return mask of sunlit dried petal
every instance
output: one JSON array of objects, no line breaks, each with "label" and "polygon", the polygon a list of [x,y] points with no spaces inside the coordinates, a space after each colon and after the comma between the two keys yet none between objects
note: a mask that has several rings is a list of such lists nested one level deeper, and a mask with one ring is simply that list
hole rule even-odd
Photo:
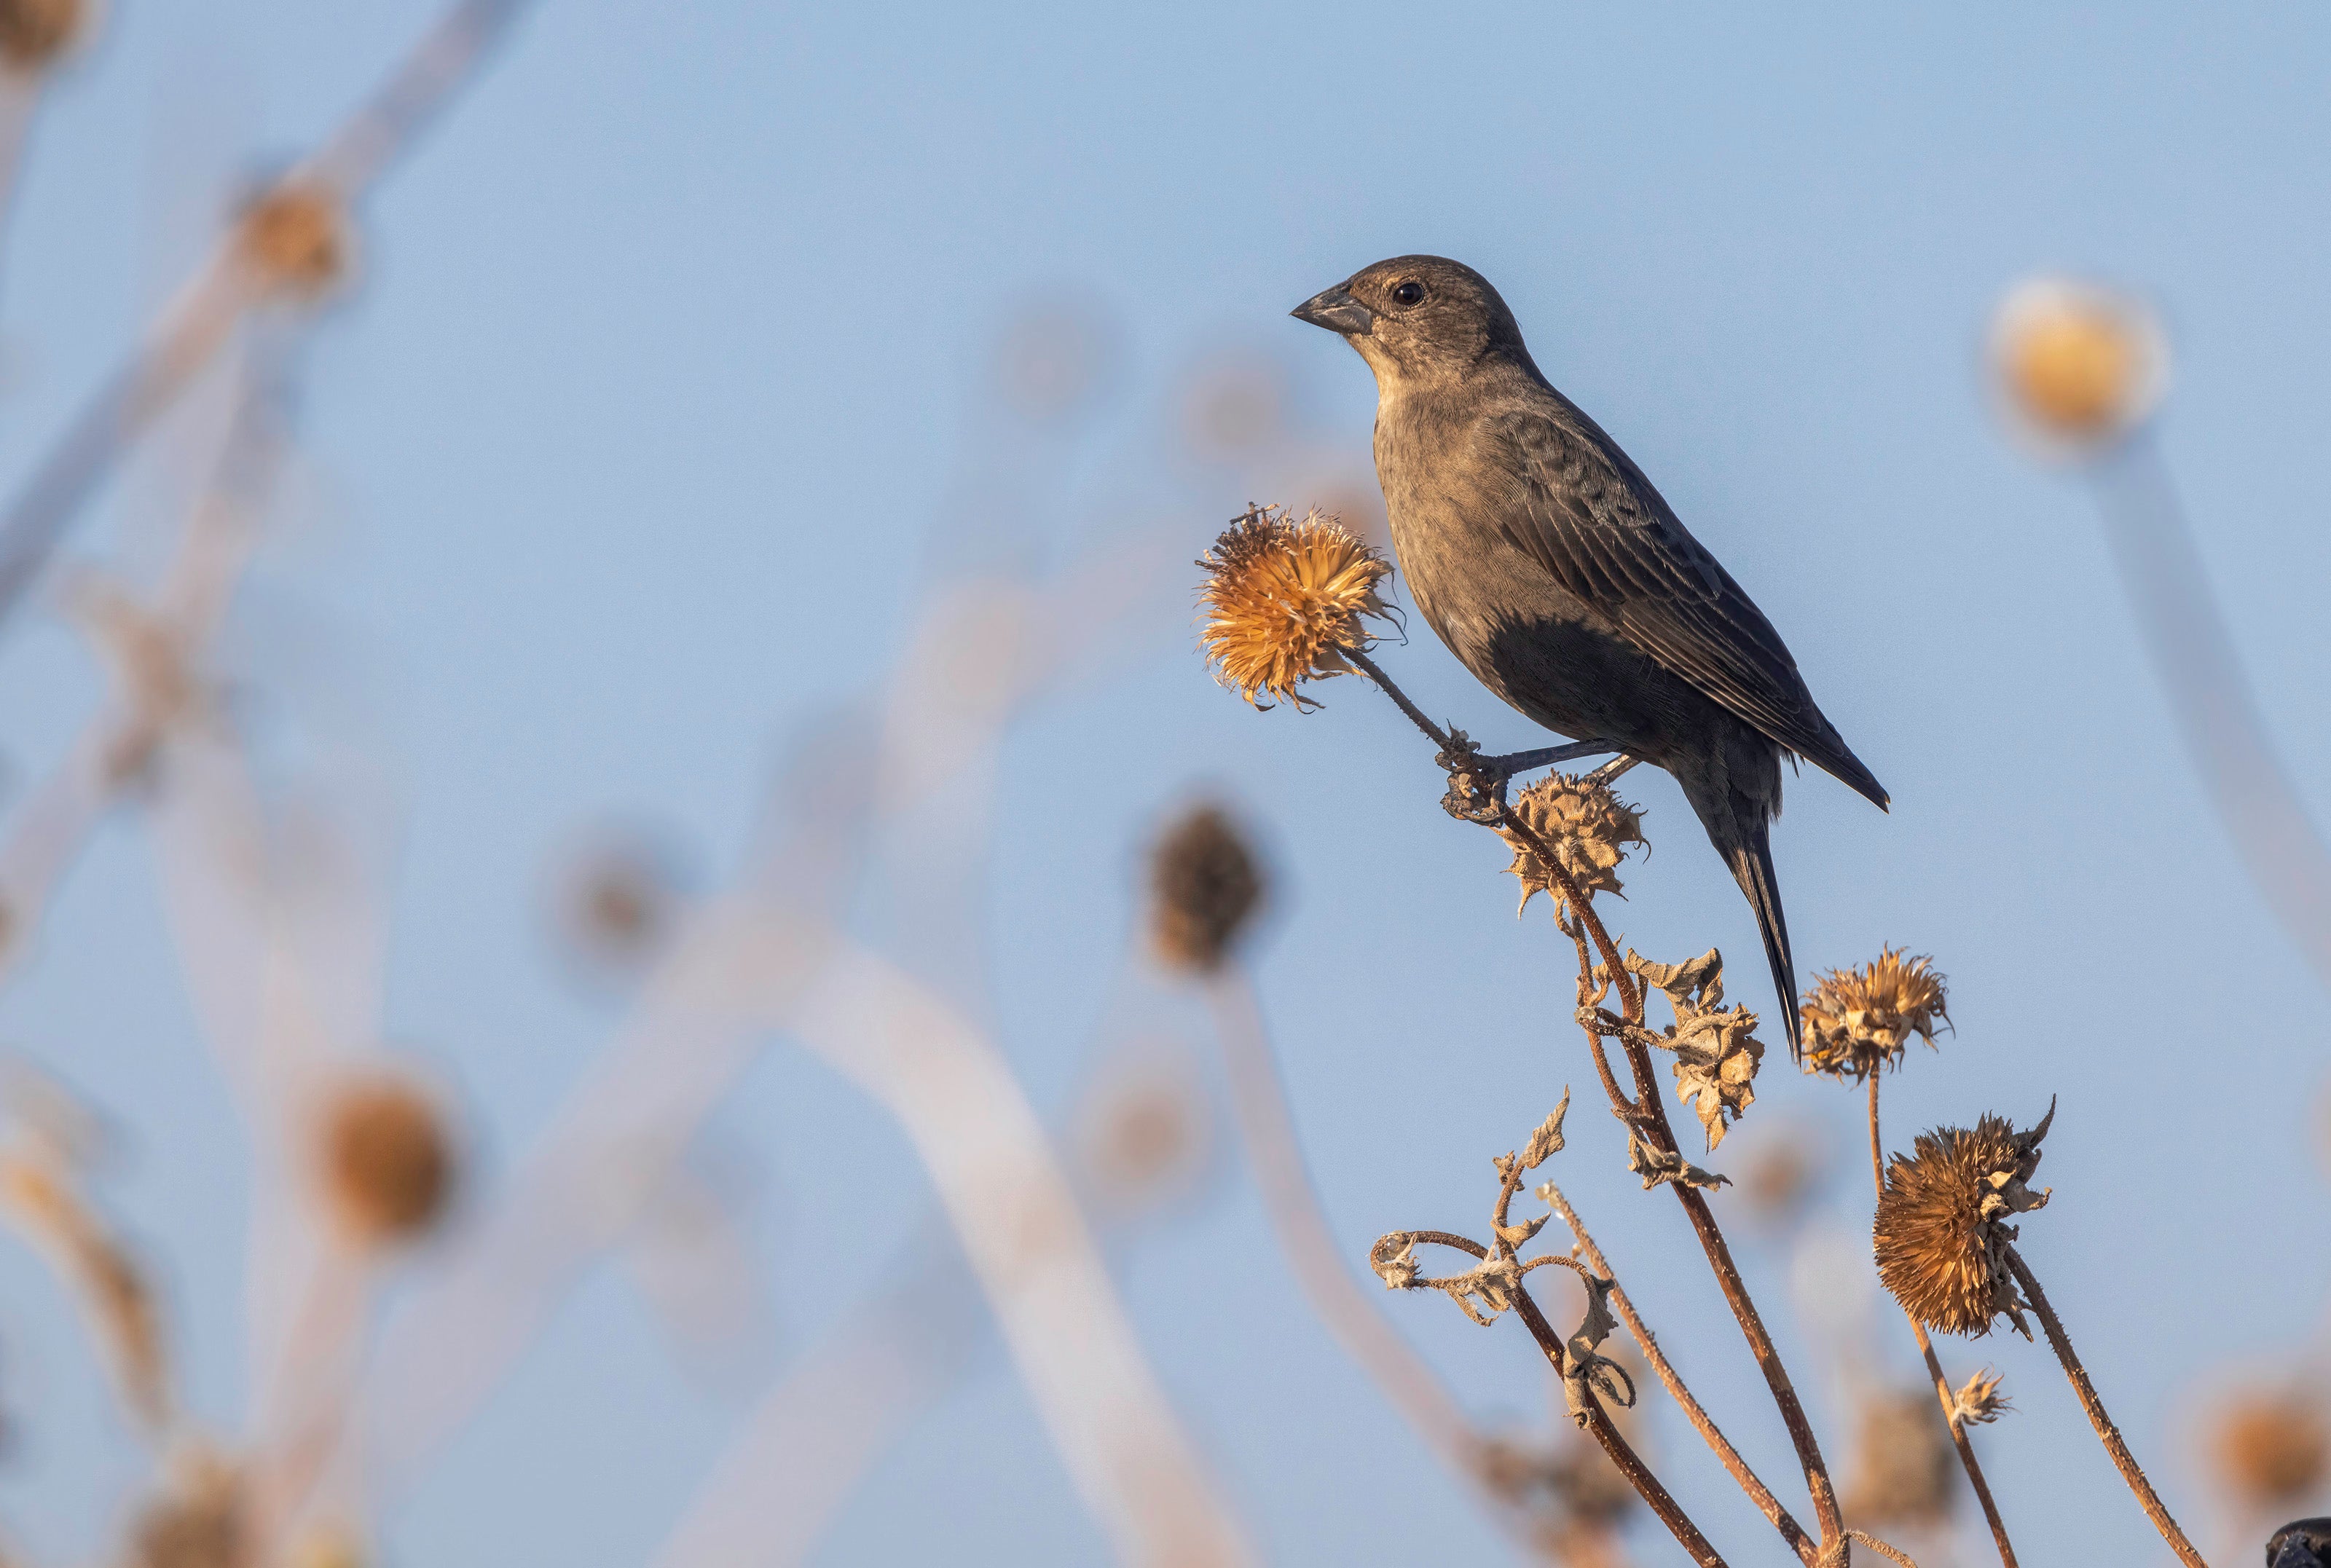
[{"label": "sunlit dried petal", "polygon": [[1332,518],[1315,510],[1294,521],[1282,508],[1250,507],[1197,563],[1208,574],[1198,598],[1207,615],[1200,641],[1220,680],[1261,708],[1263,696],[1295,701],[1299,708],[1316,706],[1298,689],[1306,679],[1349,672],[1340,650],[1365,651],[1374,641],[1363,620],[1390,615],[1376,590],[1392,571],[1389,562]]}]

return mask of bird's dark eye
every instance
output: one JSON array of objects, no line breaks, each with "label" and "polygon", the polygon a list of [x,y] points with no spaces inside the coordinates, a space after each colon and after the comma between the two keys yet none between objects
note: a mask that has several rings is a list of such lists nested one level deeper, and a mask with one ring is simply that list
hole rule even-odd
[{"label": "bird's dark eye", "polygon": [[1403,307],[1413,307],[1422,302],[1426,292],[1422,284],[1413,280],[1398,283],[1391,291],[1391,298],[1398,304]]}]

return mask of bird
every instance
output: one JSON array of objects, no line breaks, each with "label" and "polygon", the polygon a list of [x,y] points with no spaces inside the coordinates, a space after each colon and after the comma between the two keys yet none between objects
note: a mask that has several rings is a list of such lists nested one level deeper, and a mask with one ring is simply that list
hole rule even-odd
[{"label": "bird", "polygon": [[2268,1568],[2331,1568],[2331,1516],[2296,1521],[2282,1527],[2269,1539],[2266,1550]]},{"label": "bird", "polygon": [[1344,337],[1373,371],[1379,393],[1373,450],[1396,557],[1414,606],[1445,645],[1489,690],[1541,727],[1663,768],[1674,778],[1751,906],[1784,1012],[1793,1058],[1803,1060],[1794,969],[1770,843],[1770,823],[1781,809],[1782,756],[1806,759],[1885,810],[1890,797],[1821,711],[1777,631],[1615,441],[1541,374],[1504,299],[1478,271],[1442,256],[1406,255],[1374,263],[1296,307],[1293,317]]}]

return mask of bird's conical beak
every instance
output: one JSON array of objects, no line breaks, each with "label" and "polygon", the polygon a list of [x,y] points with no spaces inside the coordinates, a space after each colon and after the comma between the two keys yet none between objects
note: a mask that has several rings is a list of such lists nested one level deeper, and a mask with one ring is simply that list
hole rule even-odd
[{"label": "bird's conical beak", "polygon": [[1315,296],[1289,312],[1298,319],[1347,337],[1367,334],[1371,329],[1375,314],[1352,297],[1346,286],[1337,285]]}]

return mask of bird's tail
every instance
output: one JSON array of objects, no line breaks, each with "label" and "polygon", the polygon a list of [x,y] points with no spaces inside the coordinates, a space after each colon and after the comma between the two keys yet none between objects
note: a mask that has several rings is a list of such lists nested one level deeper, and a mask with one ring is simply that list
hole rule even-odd
[{"label": "bird's tail", "polygon": [[1768,826],[1759,814],[1745,816],[1736,813],[1722,832],[1710,822],[1711,835],[1731,869],[1755,917],[1784,1016],[1793,1062],[1802,1060],[1798,995],[1788,935],[1770,848]]}]

